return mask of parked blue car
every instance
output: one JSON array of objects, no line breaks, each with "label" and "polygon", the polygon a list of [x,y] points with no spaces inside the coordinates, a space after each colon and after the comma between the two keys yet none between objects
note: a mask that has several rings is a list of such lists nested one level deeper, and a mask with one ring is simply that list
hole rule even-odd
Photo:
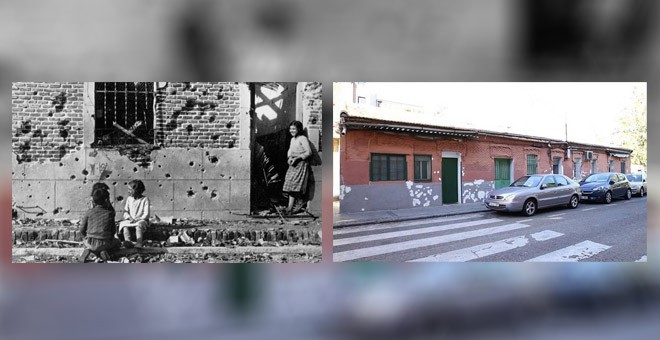
[{"label": "parked blue car", "polygon": [[580,200],[585,201],[601,201],[607,204],[611,203],[612,199],[616,197],[622,197],[629,200],[632,196],[632,193],[629,181],[624,174],[609,172],[607,173],[602,173],[592,174],[580,182],[581,193]]}]

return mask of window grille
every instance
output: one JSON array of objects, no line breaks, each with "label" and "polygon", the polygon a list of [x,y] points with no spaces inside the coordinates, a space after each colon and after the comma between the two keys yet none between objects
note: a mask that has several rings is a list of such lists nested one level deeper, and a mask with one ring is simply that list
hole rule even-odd
[{"label": "window grille", "polygon": [[415,181],[431,181],[431,155],[415,155],[414,157]]},{"label": "window grille", "polygon": [[537,155],[527,155],[527,175],[537,174],[538,164],[538,160]]},{"label": "window grille", "polygon": [[125,144],[153,144],[154,138],[154,83],[150,82],[96,82],[95,87],[95,144],[102,146]]}]

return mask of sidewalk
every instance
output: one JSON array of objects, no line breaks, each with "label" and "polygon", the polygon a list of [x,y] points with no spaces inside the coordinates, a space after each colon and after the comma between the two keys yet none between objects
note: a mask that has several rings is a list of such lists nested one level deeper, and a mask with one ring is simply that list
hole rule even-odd
[{"label": "sidewalk", "polygon": [[333,201],[333,227],[337,228],[379,223],[403,221],[428,218],[450,216],[490,211],[482,203],[453,204],[436,207],[412,208],[406,209],[375,211],[352,213],[339,213],[339,201]]}]

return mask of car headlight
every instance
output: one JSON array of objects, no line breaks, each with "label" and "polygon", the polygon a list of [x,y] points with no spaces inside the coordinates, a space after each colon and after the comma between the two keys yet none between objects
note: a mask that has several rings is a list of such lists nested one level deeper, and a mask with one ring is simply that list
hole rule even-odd
[{"label": "car headlight", "polygon": [[596,188],[595,187],[594,191],[606,191],[607,189],[608,188],[604,186],[600,186]]},{"label": "car headlight", "polygon": [[505,201],[509,201],[514,200],[512,199],[516,196],[514,195],[507,195],[509,196],[504,196],[502,200]]}]

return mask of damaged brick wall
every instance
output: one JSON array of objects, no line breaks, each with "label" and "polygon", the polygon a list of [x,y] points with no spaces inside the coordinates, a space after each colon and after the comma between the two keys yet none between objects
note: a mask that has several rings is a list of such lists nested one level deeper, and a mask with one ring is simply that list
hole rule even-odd
[{"label": "damaged brick wall", "polygon": [[[311,82],[306,84],[303,90],[303,109],[305,112],[305,117],[307,117],[307,121],[302,123],[310,130],[315,129],[321,132],[322,128],[322,84],[318,82]],[[317,142],[320,149],[322,143],[320,141],[312,141],[316,144]]]},{"label": "damaged brick wall", "polygon": [[240,137],[240,99],[238,83],[181,82],[172,82],[157,90],[157,113],[156,122],[157,140],[167,147],[182,147],[223,148],[230,149],[239,147]]},{"label": "damaged brick wall", "polygon": [[76,83],[49,83],[27,82],[14,82],[12,86],[12,149],[18,162],[42,162],[47,161],[56,162],[60,160],[66,155],[80,149],[83,142],[83,102],[84,84],[80,82]]}]

